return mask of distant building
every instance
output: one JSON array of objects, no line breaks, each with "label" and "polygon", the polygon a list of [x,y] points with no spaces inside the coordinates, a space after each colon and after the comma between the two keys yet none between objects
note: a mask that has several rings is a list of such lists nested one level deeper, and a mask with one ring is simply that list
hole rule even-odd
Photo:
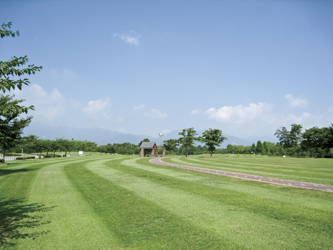
[{"label": "distant building", "polygon": [[[151,150],[151,154],[150,155],[151,157],[156,156],[157,158],[158,154],[158,150],[157,146],[155,142],[142,142],[142,144],[140,146],[140,157],[144,157],[145,155],[145,150]],[[163,149],[163,153],[162,157],[166,156],[165,155],[165,149]]]}]

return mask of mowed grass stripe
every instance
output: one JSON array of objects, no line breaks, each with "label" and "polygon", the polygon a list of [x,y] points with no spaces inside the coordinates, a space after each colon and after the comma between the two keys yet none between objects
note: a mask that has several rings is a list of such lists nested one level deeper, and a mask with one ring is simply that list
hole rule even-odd
[{"label": "mowed grass stripe", "polygon": [[265,171],[269,171],[288,172],[293,171],[300,175],[305,174],[311,173],[317,176],[321,176],[322,177],[328,174],[333,174],[333,163],[331,159],[292,158],[272,157],[268,157],[263,160],[259,158],[261,161],[256,160],[254,155],[253,158],[243,157],[241,162],[241,158],[236,159],[234,158],[218,157],[220,158],[199,158],[189,157],[185,160],[200,162],[206,164],[212,164],[218,166],[222,164],[235,164],[235,166],[248,166],[252,169],[257,169]]},{"label": "mowed grass stripe", "polygon": [[[276,191],[282,189],[276,189],[266,184],[245,181],[226,177],[214,176],[209,175],[209,180],[208,184],[210,188],[205,187],[207,184],[207,180],[204,182],[202,177],[196,182],[192,176],[191,181],[178,180],[174,180],[175,176],[169,178],[165,176],[161,177],[161,174],[155,174],[151,173],[151,167],[147,164],[139,164],[135,162],[144,162],[147,160],[143,159],[141,160],[129,160],[123,161],[123,165],[127,165],[127,169],[123,166],[117,170],[128,172],[139,177],[144,176],[150,180],[161,184],[166,183],[174,188],[178,188],[184,190],[191,190],[192,193],[206,197],[210,197],[214,200],[220,200],[225,204],[235,205],[269,217],[288,222],[293,221],[293,223],[312,228],[315,227],[320,228],[325,231],[332,232],[333,228],[332,224],[326,222],[328,220],[333,222],[333,215],[332,206],[333,194],[329,193],[323,193],[319,191],[308,190],[305,192],[293,192],[289,193],[289,199],[284,198],[288,195],[287,188],[277,194]],[[226,195],[224,186],[216,182],[212,185],[213,180],[225,181],[223,184],[231,180],[234,181],[234,187],[241,185],[244,187],[235,191],[237,188],[230,190]],[[272,189],[269,197],[256,192],[251,195],[247,191],[256,185],[262,186],[266,189]],[[312,203],[309,203],[308,194],[316,195],[320,194],[328,199],[313,199]],[[192,172],[194,177],[197,174]],[[289,189],[291,192],[295,189]],[[305,193],[307,195],[301,195]]]},{"label": "mowed grass stripe", "polygon": [[[199,172],[195,172],[191,170],[182,169],[159,165],[148,162],[148,160],[144,158],[145,159],[136,160],[136,162],[126,161],[128,160],[122,161],[122,165],[130,166],[136,168],[130,170],[132,174],[149,178],[151,177],[156,178],[159,180],[164,180],[164,176],[166,176],[178,179],[180,182],[187,181],[220,189],[222,192],[227,190],[244,194],[246,196],[250,195],[249,197],[254,196],[263,199],[267,199],[274,200],[279,203],[283,202],[284,203],[298,204],[311,209],[318,209],[324,211],[332,212],[333,202],[333,194],[319,191],[297,189],[284,186],[280,186],[259,182],[250,181],[224,176],[218,176]],[[144,170],[145,172],[134,171],[138,169]],[[158,174],[156,175],[151,175],[151,172]],[[167,181],[168,185],[171,183]],[[286,207],[290,206],[285,204]]]},{"label": "mowed grass stripe", "polygon": [[[206,193],[201,192],[205,190],[195,190],[198,185],[183,184],[157,177],[160,182],[149,180],[143,176],[135,176],[136,169],[130,165],[135,164],[136,159],[131,160],[126,160],[124,164],[120,164],[105,166],[102,164],[88,164],[87,167],[92,171],[120,186],[160,206],[198,228],[207,231],[215,237],[220,236],[224,239],[240,244],[242,248],[255,249],[261,248],[263,249],[276,248],[277,245],[282,248],[306,248],[320,245],[326,247],[332,243],[331,238],[332,234],[328,223],[323,227],[314,221],[309,220],[310,226],[298,225],[303,223],[290,221],[285,222],[279,218],[278,213],[268,217],[265,214],[266,206],[256,213],[236,202],[233,204],[224,201],[227,199],[234,199],[233,194],[226,194],[220,197],[209,194],[214,189],[208,189]],[[311,230],[311,226],[315,226],[317,230]],[[255,201],[250,205],[254,206]],[[179,185],[184,185],[180,189]],[[319,228],[320,233],[316,232]],[[242,197],[238,196],[236,200]]]},{"label": "mowed grass stripe", "polygon": [[[18,240],[17,247],[27,249],[119,249],[119,243],[105,226],[101,219],[88,204],[78,191],[73,186],[63,171],[65,166],[71,164],[74,166],[80,166],[89,159],[75,158],[74,160],[51,164],[41,169],[36,176],[29,195],[29,202],[34,202],[52,208],[48,213],[40,213],[44,221],[49,223],[39,226],[38,230],[48,233],[35,239],[30,238]],[[25,231],[31,233],[37,229],[32,228]]]},{"label": "mowed grass stripe", "polygon": [[20,163],[12,164],[0,168],[0,199],[11,199],[14,197],[17,199],[22,199],[22,200],[26,199],[32,185],[36,177],[39,170],[49,164],[48,162],[44,162],[36,164],[24,164],[25,162]]},{"label": "mowed grass stripe", "polygon": [[[215,166],[234,165],[235,167],[248,166],[255,170],[274,171],[279,171],[283,172],[284,171],[288,172],[291,171],[295,171],[300,174],[304,173],[313,172],[315,169],[317,174],[323,175],[329,173],[333,173],[333,169],[325,168],[321,168],[313,166],[295,165],[295,163],[299,164],[303,164],[304,159],[298,159],[294,158],[294,164],[287,164],[286,161],[283,161],[283,165],[281,165],[281,158],[271,157],[270,161],[266,161],[260,164],[258,161],[249,161],[248,158],[243,159],[243,161],[238,161],[234,159],[222,158],[199,158],[189,157],[183,160],[188,161],[204,164],[208,164]],[[272,162],[280,162],[280,164],[272,164]],[[310,169],[306,167],[312,167]]]},{"label": "mowed grass stripe", "polygon": [[333,172],[329,170],[325,171],[320,171],[317,169],[309,169],[290,167],[277,167],[273,168],[269,166],[262,164],[258,167],[258,164],[253,164],[234,162],[220,162],[218,163],[206,160],[207,161],[191,158],[183,159],[177,162],[182,162],[181,166],[182,165],[188,165],[205,168],[228,171],[232,172],[245,173],[255,175],[285,179],[301,181],[318,183],[322,184],[327,182],[328,184],[332,184],[333,182],[328,176],[333,176]]},{"label": "mowed grass stripe", "polygon": [[[215,235],[184,221],[172,212],[162,206],[157,205],[149,199],[143,197],[133,190],[129,189],[126,185],[122,185],[123,182],[127,183],[126,176],[124,180],[123,174],[118,175],[108,167],[104,165],[105,161],[102,160],[93,162],[87,164],[86,169],[82,166],[69,165],[65,167],[66,173],[76,188],[100,217],[102,218],[106,226],[121,240],[122,244],[129,248],[147,249],[241,249],[245,246],[239,245],[237,241],[231,241]],[[112,164],[117,165],[122,161],[111,161]],[[139,187],[140,192],[144,186]]]},{"label": "mowed grass stripe", "polygon": [[[330,159],[314,159],[319,161],[317,163],[313,161],[313,165],[307,166],[300,168],[299,164],[303,164],[303,161],[298,161],[301,159],[293,159],[294,165],[287,167],[283,164],[285,159],[273,157],[270,159],[273,161],[279,162],[282,168],[265,166],[256,167],[258,165],[255,161],[251,166],[247,163],[239,163],[239,157],[234,158],[238,160],[233,162],[232,157],[227,158],[223,157],[212,160],[208,158],[204,158],[199,159],[191,157],[186,158],[182,157],[169,157],[162,160],[166,162],[175,164],[192,166],[233,172],[244,173],[268,177],[300,181],[311,182],[321,184],[333,185],[333,174],[331,171],[333,168],[333,161]],[[321,167],[321,169],[316,169],[315,164],[320,165],[323,161],[325,168]],[[242,160],[246,161],[250,158],[245,156]],[[292,167],[296,165],[296,168]]]}]

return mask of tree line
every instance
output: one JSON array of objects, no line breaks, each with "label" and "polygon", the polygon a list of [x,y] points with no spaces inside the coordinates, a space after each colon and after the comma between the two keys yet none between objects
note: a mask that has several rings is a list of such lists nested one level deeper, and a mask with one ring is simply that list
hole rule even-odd
[{"label": "tree line", "polygon": [[16,153],[33,154],[37,154],[42,155],[46,157],[52,157],[59,155],[59,154],[56,155],[57,152],[65,156],[74,151],[77,155],[78,151],[96,152],[98,147],[95,142],[76,140],[71,140],[62,138],[58,138],[54,140],[45,139],[41,139],[34,135],[28,135],[30,136],[25,136],[20,139],[12,149],[11,152]]},{"label": "tree line", "polygon": [[302,133],[302,125],[292,123],[290,131],[285,127],[281,127],[276,130],[275,134],[280,141],[276,143],[266,141],[262,142],[260,140],[250,146],[236,145],[228,144],[226,150],[222,150],[223,153],[240,154],[259,154],[271,156],[281,156],[285,155],[295,157],[314,157],[316,158],[333,157],[333,123],[331,126],[322,128],[314,127],[306,130]]},{"label": "tree line", "polygon": [[296,124],[291,124],[291,129],[289,132],[286,127],[282,127],[276,130],[275,134],[279,140],[282,147],[286,155],[300,157],[333,157],[333,124],[328,127],[321,127],[323,128],[314,127],[306,130],[302,134],[302,125]]},{"label": "tree line", "polygon": [[[215,147],[220,145],[226,138],[222,136],[222,131],[218,132],[212,129],[207,130],[204,132],[202,137],[195,137],[195,132],[194,128],[186,129],[179,133],[182,137],[178,139],[171,139],[164,142],[164,146],[170,154],[181,155],[209,153],[212,155],[213,152],[220,154],[258,154],[272,156],[281,156],[285,155],[295,157],[314,157],[318,158],[329,157],[333,157],[333,123],[331,126],[321,128],[315,127],[305,130],[302,134],[302,125],[292,123],[290,131],[285,127],[281,127],[277,129],[274,135],[280,140],[276,143],[267,141],[261,142],[260,140],[250,146],[228,144],[226,148],[220,148],[216,149]],[[197,146],[193,145],[195,141],[205,143],[204,147],[200,145]]]},{"label": "tree line", "polygon": [[[217,148],[227,138],[222,135],[222,131],[217,129],[211,129],[204,131],[202,135],[198,136],[194,128],[183,129],[179,134],[181,138],[165,140],[163,144],[167,154],[178,155],[186,155],[211,154],[215,153],[220,154],[258,154],[272,156],[282,156],[284,155],[296,157],[333,157],[333,124],[329,127],[325,127],[321,128],[315,127],[307,129],[302,134],[302,125],[292,124],[290,132],[284,126],[276,130],[275,134],[280,142],[258,141],[250,146],[228,144],[226,148]],[[53,140],[43,140],[34,135],[30,135],[21,138],[12,151],[18,153],[22,152],[27,153],[43,153],[47,156],[56,156],[56,151],[65,155],[80,151],[89,152],[99,152],[102,154],[123,154],[128,155],[139,154],[141,142],[149,141],[148,137],[144,139],[138,144],[127,143],[117,143],[98,146],[95,142],[75,140],[71,140],[60,138]],[[194,145],[197,141],[202,145]]]}]

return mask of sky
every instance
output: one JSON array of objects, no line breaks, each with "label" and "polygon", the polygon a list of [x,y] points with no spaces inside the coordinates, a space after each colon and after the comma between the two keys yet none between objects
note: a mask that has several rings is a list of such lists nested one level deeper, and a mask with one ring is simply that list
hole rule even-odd
[{"label": "sky", "polygon": [[56,1],[12,0],[0,0],[0,23],[13,22],[12,31],[20,30],[20,37],[0,39],[0,61],[7,61],[13,56],[28,56],[30,65],[43,66],[42,71],[28,77],[31,84],[9,93],[26,100],[25,104],[34,105],[36,110],[28,113],[34,117],[30,126],[60,126],[76,128],[101,128],[130,134],[156,136],[161,132],[166,134],[170,131],[193,127],[197,130],[212,128],[221,129],[224,133],[240,137],[273,135],[279,127],[284,126],[290,129],[291,124],[301,124],[305,130],[315,126],[327,128],[333,121],[333,1],[287,0],[271,1],[183,0],[153,1],[60,0]]}]

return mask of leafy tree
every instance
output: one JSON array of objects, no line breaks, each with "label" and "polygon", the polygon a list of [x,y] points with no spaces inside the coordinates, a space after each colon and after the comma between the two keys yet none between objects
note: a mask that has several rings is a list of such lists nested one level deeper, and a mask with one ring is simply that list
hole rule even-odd
[{"label": "leafy tree", "polygon": [[233,146],[235,147],[237,153],[239,154],[243,154],[245,150],[245,146],[243,145],[237,145]]},{"label": "leafy tree", "polygon": [[[31,84],[27,78],[21,79],[15,79],[17,80],[10,79],[10,77],[17,76],[21,76],[25,74],[31,75],[36,73],[35,72],[39,71],[43,68],[40,66],[30,65],[26,68],[20,68],[28,62],[27,56],[19,57],[13,56],[11,60],[5,61],[0,61],[0,88],[4,93],[6,90],[15,89],[15,86],[21,90],[23,84],[27,85]],[[2,39],[6,36],[13,36],[11,37],[20,36],[18,31],[13,32],[10,28],[13,23],[10,22],[6,24],[4,22],[1,26],[0,33]]]},{"label": "leafy tree", "polygon": [[305,151],[310,151],[312,157],[315,152],[316,155],[321,157],[330,155],[330,148],[332,148],[333,147],[332,142],[333,140],[332,131],[330,127],[322,127],[324,128],[312,127],[314,128],[307,129],[302,135],[303,140],[302,140],[301,144],[301,148]]},{"label": "leafy tree", "polygon": [[94,142],[86,141],[86,150],[89,152],[93,152],[97,151],[97,144]]},{"label": "leafy tree", "polygon": [[52,153],[53,151],[53,156],[55,156],[55,152],[61,148],[61,146],[59,142],[59,139],[54,140],[56,141],[50,141],[50,149]]},{"label": "leafy tree", "polygon": [[[27,107],[19,105],[25,100],[13,100],[13,97],[7,95],[5,96],[1,94],[0,97],[0,146],[2,150],[4,159],[6,151],[14,147],[19,140],[21,136],[23,128],[30,124],[32,117],[20,118],[18,117],[23,113],[27,114],[29,110],[33,110],[33,106]],[[10,79],[10,77],[19,77],[25,74],[35,74],[36,71],[40,71],[43,67],[38,67],[34,65],[30,65],[26,68],[20,68],[28,62],[27,56],[19,57],[14,56],[10,61],[0,61],[0,90],[4,93],[8,90],[15,89],[15,86],[21,90],[23,84],[27,85],[31,82],[26,78],[22,79]],[[0,34],[1,38],[8,36],[14,37],[19,35],[19,32],[10,30],[12,23],[2,23],[0,30]]]},{"label": "leafy tree", "polygon": [[251,147],[251,151],[253,152],[254,155],[256,152],[256,147],[254,143],[253,143]]},{"label": "leafy tree", "polygon": [[182,136],[178,139],[178,143],[182,145],[184,149],[186,157],[187,157],[190,149],[194,144],[194,141],[198,141],[200,139],[197,137],[195,137],[197,134],[193,127],[191,128],[183,129],[182,132],[178,132],[180,133],[178,134]]},{"label": "leafy tree", "polygon": [[268,150],[267,143],[265,140],[262,145],[263,146],[263,150],[262,153],[265,154],[266,154]]},{"label": "leafy tree", "polygon": [[302,136],[301,129],[302,131],[302,125],[294,124],[291,125],[291,130],[289,131],[284,127],[282,127],[276,130],[275,134],[279,140],[282,146],[286,149],[289,154],[293,154],[296,152],[298,155],[299,149],[298,149]]},{"label": "leafy tree", "polygon": [[109,143],[109,144],[106,145],[106,153],[109,153],[111,155],[113,153],[115,153],[115,150],[113,146]]},{"label": "leafy tree", "polygon": [[276,151],[275,152],[276,147],[275,149],[275,143],[271,142],[263,142],[266,143],[266,148],[267,146],[266,153],[268,155],[275,155]]},{"label": "leafy tree", "polygon": [[209,152],[208,148],[207,146],[203,146],[200,145],[192,147],[194,148],[194,154],[198,155],[201,154],[205,154]]},{"label": "leafy tree", "polygon": [[44,144],[43,144],[45,151],[46,149],[47,155],[47,157],[50,150],[51,152],[51,146],[52,142],[49,140],[44,140]]},{"label": "leafy tree", "polygon": [[107,149],[106,145],[102,145],[97,148],[98,152],[100,152],[100,154],[105,153],[107,154]]},{"label": "leafy tree", "polygon": [[253,146],[245,146],[244,151],[245,154],[250,154],[252,150],[251,151],[252,147]]},{"label": "leafy tree", "polygon": [[31,121],[32,117],[31,116],[24,118],[18,118],[23,113],[27,113],[33,107],[25,107],[18,105],[25,100],[15,100],[10,96],[5,96],[1,95],[0,98],[0,146],[4,160],[7,151],[14,147],[18,142],[21,137],[22,131],[23,133],[23,128],[29,125]]},{"label": "leafy tree", "polygon": [[176,139],[168,139],[170,140],[165,140],[163,144],[163,146],[165,149],[166,150],[170,152],[174,152],[178,145],[178,140]]},{"label": "leafy tree", "polygon": [[35,151],[35,145],[38,138],[36,135],[28,135],[30,136],[26,136],[22,137],[18,146],[20,146],[20,149],[23,149],[23,152],[29,154]]},{"label": "leafy tree", "polygon": [[41,159],[41,154],[46,147],[45,145],[46,145],[45,141],[41,139],[37,139],[35,142],[35,143],[34,147],[37,154],[38,152],[40,156],[39,156]]},{"label": "leafy tree", "polygon": [[258,153],[262,153],[263,151],[263,145],[261,141],[259,141],[261,140],[257,141],[256,148],[256,152]]},{"label": "leafy tree", "polygon": [[227,147],[227,152],[230,154],[234,154],[234,148],[232,144],[228,144]]},{"label": "leafy tree", "polygon": [[202,137],[200,137],[200,141],[204,143],[207,146],[212,158],[212,155],[216,148],[216,146],[220,146],[220,145],[223,141],[227,139],[227,138],[222,135],[222,131],[218,129],[213,129],[209,128],[209,130],[204,131]]},{"label": "leafy tree", "polygon": [[65,152],[65,155],[67,155],[67,152],[70,152],[73,146],[72,146],[73,144],[67,139],[62,138],[58,138],[57,140],[56,138],[56,141],[58,145],[58,149],[61,151]]}]

